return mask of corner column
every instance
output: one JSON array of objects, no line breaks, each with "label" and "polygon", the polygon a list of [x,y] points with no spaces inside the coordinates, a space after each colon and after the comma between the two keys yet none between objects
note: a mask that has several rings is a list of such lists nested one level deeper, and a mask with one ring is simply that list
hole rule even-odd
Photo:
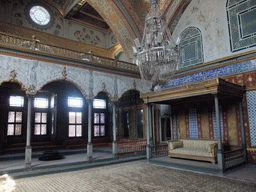
[{"label": "corner column", "polygon": [[32,107],[32,103],[33,97],[32,95],[28,95],[28,99],[27,114],[27,135],[26,140],[25,157],[25,166],[27,169],[31,168],[32,153],[31,140],[31,123]]},{"label": "corner column", "polygon": [[152,156],[151,153],[151,148],[153,140],[152,137],[152,114],[151,116],[152,111],[151,113],[152,108],[151,104],[147,104],[147,143],[146,150],[147,154],[147,158],[149,161]]},{"label": "corner column", "polygon": [[177,140],[178,139],[178,135],[177,124],[177,114],[175,114],[174,117],[174,126],[175,132],[174,139]]},{"label": "corner column", "polygon": [[113,157],[118,157],[118,148],[117,137],[116,122],[116,104],[117,103],[113,102],[113,115],[112,113],[113,117],[112,115],[113,121],[113,136],[112,151]]},{"label": "corner column", "polygon": [[89,99],[88,102],[88,136],[87,151],[87,155],[88,161],[92,161],[93,157],[93,152],[92,137],[92,104],[93,100],[91,99]]},{"label": "corner column", "polygon": [[221,123],[220,118],[219,107],[219,103],[217,94],[215,94],[214,97],[215,105],[216,121],[217,130],[218,140],[218,151],[217,155],[218,165],[219,169],[223,170],[224,169],[224,165],[223,148],[222,143],[221,128],[220,121]]},{"label": "corner column", "polygon": [[241,128],[242,143],[242,147],[244,151],[244,159],[245,163],[247,161],[246,154],[246,145],[245,132],[244,125],[243,116],[242,103],[242,99],[239,103],[240,120]]}]

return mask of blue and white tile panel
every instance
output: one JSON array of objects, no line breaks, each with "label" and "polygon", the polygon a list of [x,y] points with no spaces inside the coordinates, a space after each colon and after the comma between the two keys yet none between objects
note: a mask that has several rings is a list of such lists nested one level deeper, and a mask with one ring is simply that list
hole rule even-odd
[{"label": "blue and white tile panel", "polygon": [[[213,116],[213,121],[214,135],[214,139],[218,139],[217,128],[216,122],[216,118],[215,107],[213,107],[213,114],[212,112]],[[221,127],[221,136],[223,139],[223,124],[222,109],[220,105],[219,109],[220,115],[220,119],[221,123],[220,121]]]},{"label": "blue and white tile panel", "polygon": [[197,113],[196,108],[190,108],[189,111],[189,122],[190,134],[190,138],[198,139],[198,133],[197,118]]},{"label": "blue and white tile panel", "polygon": [[250,71],[252,70],[256,70],[256,60],[249,60],[251,61],[246,61],[230,65],[220,67],[213,69],[208,70],[197,73],[178,78],[172,80],[166,85],[163,87],[170,87],[187,83],[189,83],[203,80],[204,78],[207,79],[215,78],[219,74],[220,77],[237,73]]},{"label": "blue and white tile panel", "polygon": [[256,101],[255,103],[256,99],[256,91],[250,91],[248,92],[247,93],[247,104],[248,108],[249,124],[250,131],[251,145],[255,147],[256,147]]}]

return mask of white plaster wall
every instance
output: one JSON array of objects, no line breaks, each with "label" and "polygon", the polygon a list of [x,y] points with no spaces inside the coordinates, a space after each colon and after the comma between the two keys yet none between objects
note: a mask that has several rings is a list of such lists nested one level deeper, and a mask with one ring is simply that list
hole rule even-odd
[{"label": "white plaster wall", "polygon": [[204,62],[208,62],[211,61],[236,54],[249,51],[256,48],[251,48],[233,53],[231,51],[230,46],[228,26],[227,19],[226,4],[227,0],[193,0],[189,5],[179,21],[177,26],[173,34],[173,37],[175,41],[180,34],[188,27],[196,27],[200,29],[202,33],[203,45],[204,58]]},{"label": "white plaster wall", "polygon": [[[5,81],[9,81],[12,79],[11,75],[11,71],[15,70],[16,74],[15,81],[17,81],[23,85],[26,90],[32,85],[34,86],[36,91],[40,90],[43,86],[50,82],[58,80],[64,79],[63,73],[66,66],[66,80],[73,83],[74,85],[78,87],[85,97],[88,97],[90,92],[89,92],[90,71],[86,69],[82,68],[57,64],[41,61],[36,60],[32,60],[16,57],[4,55],[0,55],[0,84]],[[99,92],[104,91],[108,93],[112,100],[116,94],[120,98],[124,92],[129,90],[136,89],[140,92],[145,93],[150,91],[151,85],[150,83],[145,83],[143,80],[106,73],[95,71],[93,71],[92,76],[93,82],[92,86],[93,96],[96,96]],[[104,88],[104,83],[105,85],[105,91]]]}]

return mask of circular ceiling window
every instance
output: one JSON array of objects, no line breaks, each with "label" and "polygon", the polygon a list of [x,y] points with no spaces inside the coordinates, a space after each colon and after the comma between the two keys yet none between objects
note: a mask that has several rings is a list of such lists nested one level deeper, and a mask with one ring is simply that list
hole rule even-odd
[{"label": "circular ceiling window", "polygon": [[51,20],[51,16],[48,10],[41,6],[37,5],[32,7],[31,8],[29,11],[29,15],[33,22],[34,22],[39,25],[44,26],[48,24],[49,24],[50,20]]}]

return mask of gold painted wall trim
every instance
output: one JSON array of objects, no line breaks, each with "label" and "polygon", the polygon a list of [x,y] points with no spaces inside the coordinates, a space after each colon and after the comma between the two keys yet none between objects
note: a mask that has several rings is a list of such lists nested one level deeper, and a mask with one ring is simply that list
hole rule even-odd
[{"label": "gold painted wall trim", "polygon": [[256,147],[254,148],[248,148],[245,150],[252,152],[256,152]]},{"label": "gold painted wall trim", "polygon": [[216,94],[218,93],[229,94],[236,97],[241,97],[243,92],[244,92],[244,87],[239,85],[228,82],[218,77],[216,78],[203,80],[201,81],[190,83],[185,84],[171,87],[162,89],[160,93],[152,92],[145,93],[141,93],[141,97],[144,101],[146,103],[155,103],[163,101],[167,101],[195,96],[210,94]]}]

